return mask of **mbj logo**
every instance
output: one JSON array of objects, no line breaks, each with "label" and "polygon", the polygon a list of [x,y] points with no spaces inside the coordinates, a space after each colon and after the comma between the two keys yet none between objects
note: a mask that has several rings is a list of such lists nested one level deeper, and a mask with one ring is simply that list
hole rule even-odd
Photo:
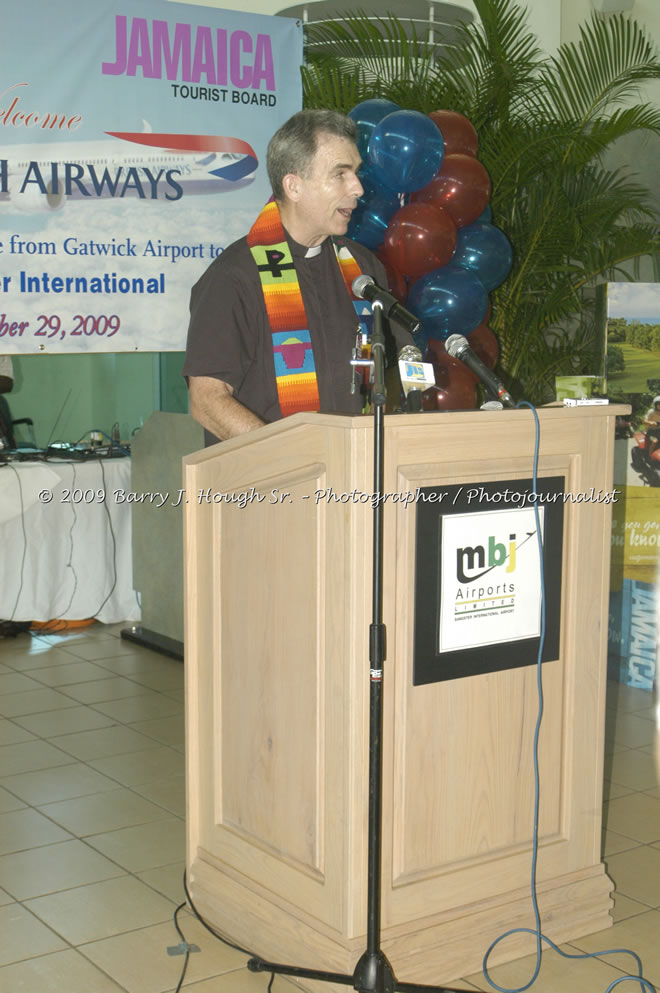
[{"label": "mbj logo", "polygon": [[[487,546],[480,545],[457,548],[457,577],[460,582],[465,583],[478,579],[494,569],[507,563],[505,573],[514,573],[516,566],[516,533],[509,535],[508,547],[502,542],[498,542],[495,535],[488,536]],[[475,569],[482,570],[474,573]]]}]

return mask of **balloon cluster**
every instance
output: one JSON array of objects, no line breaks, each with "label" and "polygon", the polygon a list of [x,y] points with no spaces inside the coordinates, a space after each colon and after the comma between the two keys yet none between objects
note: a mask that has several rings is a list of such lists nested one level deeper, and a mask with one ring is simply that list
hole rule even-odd
[{"label": "balloon cluster", "polygon": [[423,322],[416,344],[434,365],[437,386],[423,395],[426,409],[469,409],[476,406],[476,376],[458,360],[450,357],[443,344],[454,332],[468,337],[471,347],[491,369],[498,359],[497,340],[487,324],[489,312],[488,293],[506,279],[512,264],[512,249],[504,233],[491,223],[489,174],[477,159],[478,139],[474,127],[464,115],[446,109],[427,114],[403,109],[387,99],[371,99],[358,104],[349,114],[358,128],[358,148],[364,161],[359,174],[364,190],[347,231],[349,236],[373,250],[386,266],[391,291]]}]

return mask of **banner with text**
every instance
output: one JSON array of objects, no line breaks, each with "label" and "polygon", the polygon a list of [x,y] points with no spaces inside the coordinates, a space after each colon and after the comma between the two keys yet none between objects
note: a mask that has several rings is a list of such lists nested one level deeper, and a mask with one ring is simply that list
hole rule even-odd
[{"label": "banner with text", "polygon": [[660,283],[613,282],[606,285],[607,318],[604,330],[607,354],[607,389],[611,401],[631,405],[630,414],[616,416],[614,467],[614,482],[622,494],[613,509],[608,638],[608,676],[631,686],[652,692],[657,677],[660,640],[660,439],[660,357]]},{"label": "banner with text", "polygon": [[271,193],[265,166],[266,147],[274,130],[301,107],[302,24],[294,19],[249,14],[157,0],[136,0],[127,8],[115,0],[67,0],[52,6],[37,0],[25,0],[8,8],[3,21],[4,50],[0,79],[0,354],[183,350],[185,346],[190,288],[212,261],[228,244],[245,234]]}]

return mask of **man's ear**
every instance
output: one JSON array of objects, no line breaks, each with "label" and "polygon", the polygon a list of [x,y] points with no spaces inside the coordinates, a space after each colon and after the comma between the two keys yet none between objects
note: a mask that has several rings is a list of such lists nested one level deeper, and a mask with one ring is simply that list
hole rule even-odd
[{"label": "man's ear", "polygon": [[296,203],[299,197],[300,177],[296,174],[289,173],[284,176],[282,180],[282,184],[283,190],[287,199]]}]

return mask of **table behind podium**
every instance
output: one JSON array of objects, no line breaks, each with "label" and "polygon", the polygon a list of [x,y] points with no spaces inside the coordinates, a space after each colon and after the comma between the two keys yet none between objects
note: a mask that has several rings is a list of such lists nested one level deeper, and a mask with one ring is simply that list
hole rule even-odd
[{"label": "table behind podium", "polygon": [[33,462],[15,460],[0,466],[0,618],[14,621],[80,620],[94,617],[106,624],[138,619],[140,611],[132,580],[131,543],[131,505],[126,498],[131,489],[131,458],[99,458],[72,461],[56,460]]}]

